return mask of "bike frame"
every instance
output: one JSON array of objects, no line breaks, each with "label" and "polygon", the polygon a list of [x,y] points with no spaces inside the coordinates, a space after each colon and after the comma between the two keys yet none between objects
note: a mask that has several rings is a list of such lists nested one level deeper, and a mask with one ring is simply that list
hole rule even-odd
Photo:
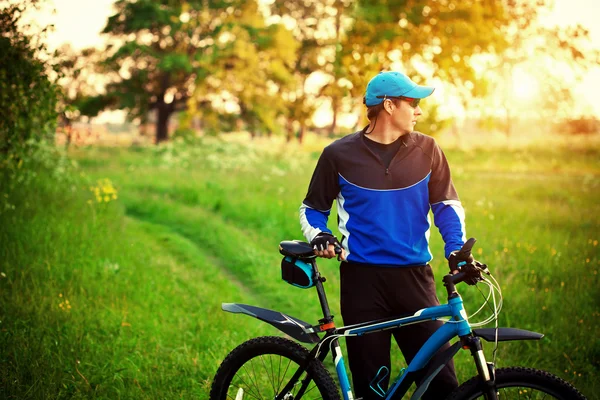
[{"label": "bike frame", "polygon": [[[423,369],[439,350],[454,337],[470,335],[471,331],[463,306],[462,298],[458,296],[451,299],[448,304],[426,308],[418,311],[411,316],[374,323],[370,323],[338,328],[329,337],[340,335],[345,336],[357,336],[400,327],[412,324],[435,320],[445,317],[452,317],[450,321],[445,323],[426,341],[406,368],[396,378],[390,386],[384,398],[388,399],[394,396],[402,398],[414,380],[415,373]],[[342,393],[345,400],[353,400],[353,395],[348,383],[348,379],[343,358],[336,338],[332,349],[336,370],[342,389]],[[429,379],[425,379],[428,384],[435,374]],[[434,373],[440,372],[438,368]],[[323,340],[327,339],[327,335]]]},{"label": "bike frame", "polygon": [[[390,386],[383,399],[402,398],[414,381],[416,372],[426,367],[428,363],[441,348],[454,337],[461,336],[468,336],[472,332],[466,317],[461,296],[452,297],[447,304],[422,309],[411,315],[402,317],[370,322],[330,329],[311,352],[311,360],[317,358],[324,360],[330,348],[344,400],[350,400],[354,399],[346,370],[345,363],[338,341],[338,337],[358,336],[418,323],[434,320],[445,317],[451,317],[450,321],[442,325],[424,344],[409,364]],[[454,354],[458,351],[458,346],[452,346],[443,358],[443,363],[435,366],[418,390],[419,397],[426,389],[431,380]],[[301,367],[281,393],[287,393],[307,368],[308,365]],[[279,396],[275,399],[283,398]]]}]

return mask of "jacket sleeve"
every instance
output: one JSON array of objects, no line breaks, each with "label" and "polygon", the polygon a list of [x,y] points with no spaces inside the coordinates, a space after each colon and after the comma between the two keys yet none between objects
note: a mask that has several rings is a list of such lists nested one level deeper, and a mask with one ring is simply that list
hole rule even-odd
[{"label": "jacket sleeve", "polygon": [[310,182],[307,194],[299,210],[300,223],[302,231],[306,239],[310,242],[315,236],[321,232],[333,233],[327,227],[328,218],[330,213],[332,204],[339,192],[339,186],[337,170],[332,156],[330,146],[325,148],[318,161]]},{"label": "jacket sleeve", "polygon": [[448,163],[444,154],[437,144],[434,144],[432,159],[432,166],[431,177],[429,183],[430,204],[434,217],[434,222],[440,232],[445,243],[445,255],[447,259],[451,252],[460,249],[466,240],[465,217],[465,213],[455,188],[452,181]]}]

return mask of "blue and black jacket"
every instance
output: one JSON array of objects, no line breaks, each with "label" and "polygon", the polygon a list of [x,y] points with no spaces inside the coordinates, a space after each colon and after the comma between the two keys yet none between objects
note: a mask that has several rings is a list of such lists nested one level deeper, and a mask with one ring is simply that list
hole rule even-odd
[{"label": "blue and black jacket", "polygon": [[400,136],[402,143],[388,168],[366,143],[363,130],[339,139],[325,148],[317,164],[310,183],[307,195],[300,208],[300,222],[304,236],[310,241],[321,232],[332,232],[326,227],[333,201],[337,200],[338,226],[343,236],[341,242],[346,251],[347,261],[357,263],[398,267],[425,265],[433,258],[429,248],[431,223],[428,210],[433,211],[434,221],[444,239],[446,258],[452,251],[460,249],[465,241],[464,211],[452,182],[448,163],[442,151],[433,138],[416,132]]}]

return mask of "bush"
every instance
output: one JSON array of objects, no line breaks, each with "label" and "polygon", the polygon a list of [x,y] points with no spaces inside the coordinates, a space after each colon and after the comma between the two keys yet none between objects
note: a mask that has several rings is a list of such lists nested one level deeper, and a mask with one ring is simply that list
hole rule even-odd
[{"label": "bush", "polygon": [[65,187],[73,187],[78,176],[75,166],[75,162],[69,159],[63,151],[55,146],[52,142],[30,138],[25,142],[6,151],[6,157],[0,161],[0,218],[5,213],[9,212],[29,199],[21,198],[21,194],[32,188],[38,188],[42,185],[48,186],[49,190],[61,190]]},{"label": "bush", "polygon": [[19,20],[27,6],[35,5],[35,2],[26,1],[10,5],[0,12],[0,75],[0,153],[8,153],[9,149],[24,145],[30,138],[39,139],[52,137],[55,129],[57,113],[56,108],[59,89],[48,78],[49,65],[37,58],[38,52],[45,50],[44,45],[34,45],[31,38],[19,30]]},{"label": "bush", "polygon": [[563,121],[559,126],[558,131],[565,134],[574,135],[588,135],[600,133],[600,121],[595,117],[581,117],[576,119],[571,119]]}]

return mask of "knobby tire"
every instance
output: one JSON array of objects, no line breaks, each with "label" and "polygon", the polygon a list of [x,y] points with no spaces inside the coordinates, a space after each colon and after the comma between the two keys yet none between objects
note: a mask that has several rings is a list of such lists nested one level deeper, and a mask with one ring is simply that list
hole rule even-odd
[{"label": "knobby tire", "polygon": [[[308,350],[297,343],[281,337],[259,337],[243,343],[233,350],[225,359],[220,366],[213,381],[210,394],[210,400],[257,400],[268,399],[273,400],[275,396],[286,384],[299,367],[309,355]],[[340,399],[338,388],[331,376],[319,359],[312,361],[307,371],[311,379],[310,383],[302,399],[315,399],[336,400]],[[295,398],[301,382],[306,377],[306,373],[301,376],[298,384],[292,389],[291,393]]]},{"label": "knobby tire", "polygon": [[[586,398],[574,387],[569,383],[558,377],[547,372],[528,368],[516,367],[496,369],[496,387],[498,388],[499,398],[504,400],[519,399],[527,399],[586,400]],[[483,384],[480,377],[474,377],[460,386],[445,400],[467,400],[484,399],[483,388]]]}]

